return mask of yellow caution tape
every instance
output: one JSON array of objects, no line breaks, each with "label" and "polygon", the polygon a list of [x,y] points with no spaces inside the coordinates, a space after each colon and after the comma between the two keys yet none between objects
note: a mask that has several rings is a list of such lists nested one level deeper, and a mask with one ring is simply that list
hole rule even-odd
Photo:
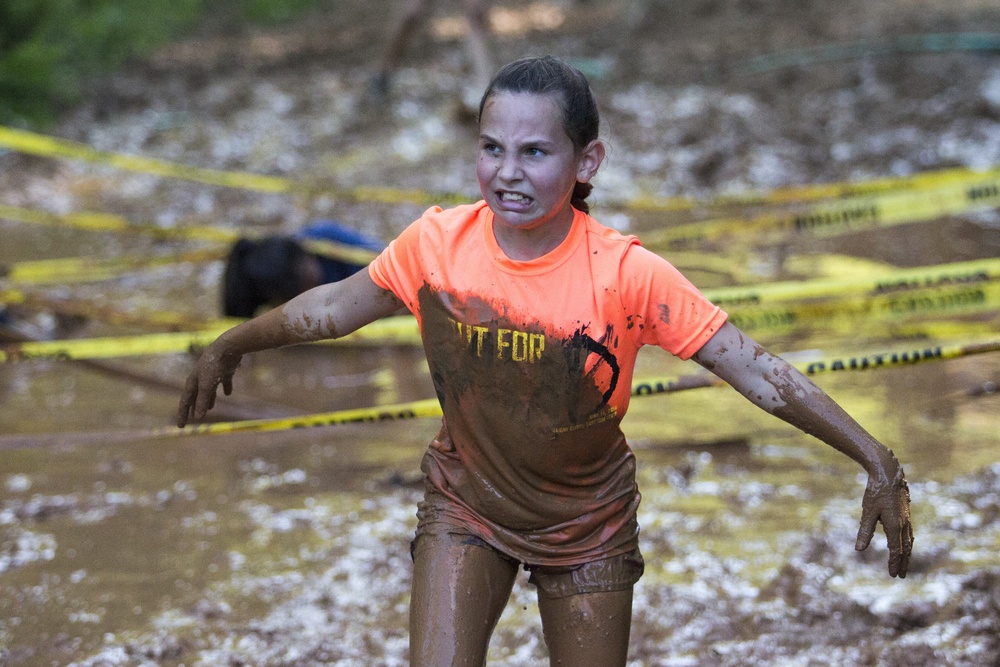
[{"label": "yellow caution tape", "polygon": [[[232,243],[242,237],[255,238],[262,236],[259,232],[245,233],[229,228],[215,226],[197,225],[172,228],[165,228],[150,224],[133,223],[118,215],[90,212],[81,212],[61,215],[39,210],[0,205],[0,218],[25,223],[68,227],[100,232],[119,232],[146,235],[159,239],[210,241],[211,242]],[[377,255],[374,251],[324,239],[306,239],[301,242],[310,253],[365,266]],[[79,259],[78,280],[102,280],[132,269],[123,267],[117,271],[108,267],[115,262],[127,262],[131,260],[99,260],[104,263],[101,270],[87,271],[85,267],[95,262],[89,259]],[[210,259],[223,258],[225,254],[213,250]],[[178,255],[174,261],[202,261]],[[46,260],[67,262],[67,266],[74,260]],[[63,275],[69,277],[67,270]],[[4,275],[0,269],[0,278]]]},{"label": "yellow caution tape", "polygon": [[166,228],[155,225],[134,223],[118,215],[93,212],[72,213],[61,215],[39,210],[0,205],[0,218],[24,223],[63,226],[101,232],[122,232],[148,235],[160,239],[194,240],[218,242],[232,242],[241,237],[236,230],[221,227],[205,226],[191,226],[172,228]]},{"label": "yellow caution tape", "polygon": [[[734,325],[748,332],[783,330],[820,323],[827,327],[844,326],[856,328],[858,319],[864,319],[882,328],[886,320],[908,319],[915,316],[960,315],[995,310],[1000,304],[1000,259],[988,259],[901,270],[863,278],[777,283],[750,288],[723,288],[704,291],[707,297],[727,310]],[[184,324],[194,327],[198,332],[26,343],[19,347],[7,346],[0,361],[46,358],[63,359],[101,358],[142,354],[165,354],[183,352],[203,344],[206,331],[220,333],[234,325],[234,320],[201,321],[186,315],[166,312],[148,313],[130,313],[68,300],[54,301],[32,296],[16,290],[0,291],[0,303],[9,305],[24,304],[49,308],[57,312],[89,317],[115,324],[149,325],[174,329]],[[384,319],[367,326],[336,342],[367,345],[394,344],[416,345],[421,343],[415,319],[406,316]],[[828,296],[829,302],[784,303],[788,300]]]},{"label": "yellow caution tape", "polygon": [[680,211],[701,207],[717,207],[747,205],[787,204],[828,199],[855,198],[861,196],[898,191],[910,191],[938,189],[944,186],[962,184],[988,177],[1000,176],[1000,166],[987,169],[957,168],[924,172],[909,176],[877,179],[855,182],[843,182],[784,187],[762,192],[726,195],[716,195],[704,200],[681,197],[658,198],[651,196],[642,196],[626,202],[612,202],[603,205],[608,208],[647,211]]},{"label": "yellow caution tape", "polygon": [[[443,414],[437,399],[425,399],[403,404],[339,411],[297,417],[210,423],[154,429],[133,438],[139,439],[255,431],[269,431],[328,426],[337,424],[403,420],[421,417],[438,417]],[[991,340],[917,347],[911,346],[849,356],[834,356],[793,363],[796,368],[809,376],[827,372],[882,369],[931,361],[939,361],[1000,350],[1000,338]],[[631,392],[633,396],[640,397],[724,384],[720,378],[706,374],[641,380],[632,383]]]},{"label": "yellow caution tape", "polygon": [[[223,260],[228,254],[229,248],[212,248],[153,257],[133,256],[107,259],[89,258],[65,258],[19,262],[5,266],[0,264],[0,277],[16,284],[60,284],[94,282],[114,279],[137,271],[185,263],[198,263]],[[303,247],[309,252],[320,256],[338,259],[359,265],[366,265],[377,255],[373,252],[362,248],[320,241],[304,243]]]},{"label": "yellow caution tape", "polygon": [[306,251],[319,256],[346,261],[358,265],[368,265],[379,253],[367,249],[326,240],[304,239],[299,242]]},{"label": "yellow caution tape", "polygon": [[990,177],[981,176],[973,180],[921,191],[892,192],[876,196],[852,198],[833,203],[817,205],[800,212],[772,213],[749,218],[718,219],[685,224],[645,233],[642,237],[644,244],[652,246],[682,242],[711,240],[743,233],[788,232],[824,237],[857,231],[925,221],[949,215],[955,215],[976,210],[991,209],[1000,206],[1000,175]]},{"label": "yellow caution tape", "polygon": [[440,203],[469,202],[472,196],[452,193],[434,193],[418,190],[364,186],[349,188],[340,188],[318,184],[311,186],[295,182],[287,178],[242,172],[221,171],[174,163],[162,160],[97,150],[81,143],[26,131],[0,126],[0,146],[14,151],[47,157],[72,159],[110,166],[124,170],[196,182],[209,185],[250,190],[260,192],[286,194],[298,191],[313,195],[326,194],[353,201],[366,201],[391,204],[410,203],[429,205]]},{"label": "yellow caution tape", "polygon": [[904,293],[871,297],[839,299],[821,302],[778,304],[772,307],[732,308],[728,310],[730,323],[747,332],[784,330],[813,325],[821,325],[830,331],[842,326],[857,329],[865,324],[880,327],[885,320],[903,320],[917,317],[965,315],[992,311],[1000,308],[1000,283],[989,283],[922,289]]},{"label": "yellow caution tape", "polygon": [[[81,143],[17,129],[0,126],[0,147],[24,153],[48,157],[71,159],[112,166],[121,169],[219,186],[273,193],[303,192],[311,195],[329,194],[346,200],[392,204],[412,203],[425,205],[462,203],[472,201],[477,195],[456,193],[434,193],[421,190],[370,186],[340,188],[331,184],[305,184],[281,177],[207,169],[155,159],[97,150]],[[921,173],[904,177],[877,179],[856,183],[836,183],[785,187],[766,192],[716,196],[705,200],[683,197],[662,198],[643,196],[627,201],[606,203],[606,207],[653,211],[689,210],[697,206],[721,206],[745,204],[772,204],[846,197],[903,190],[937,189],[947,184],[963,183],[986,174],[1000,175],[1000,167],[984,172],[965,167]]]},{"label": "yellow caution tape", "polygon": [[[965,315],[996,310],[1000,304],[1000,282],[990,282],[937,286],[870,296],[840,298],[829,301],[781,304],[771,307],[735,307],[728,310],[730,321],[739,328],[749,333],[765,330],[774,331],[819,324],[831,330],[845,326],[857,329],[859,319],[881,327],[886,320],[904,320],[916,317]],[[194,332],[151,334],[138,336],[32,342],[0,347],[0,363],[36,359],[79,359],[180,353],[206,345],[228,328],[231,322],[221,321]],[[365,345],[397,344],[418,345],[422,342],[413,316],[398,316],[383,319],[364,327],[349,335],[326,343]]]},{"label": "yellow caution tape", "polygon": [[404,204],[408,203],[427,206],[442,205],[454,205],[474,202],[481,196],[477,193],[449,193],[441,192],[437,193],[414,189],[407,189],[377,186],[357,186],[345,189],[328,186],[319,189],[312,194],[329,194],[340,199],[358,202],[368,202],[388,204]]},{"label": "yellow caution tape", "polygon": [[241,320],[231,318],[210,320],[182,313],[157,310],[122,310],[109,306],[99,305],[84,299],[57,298],[34,294],[15,289],[0,290],[0,305],[19,306],[38,311],[45,311],[64,316],[86,318],[117,326],[127,326],[144,327],[162,331],[194,331],[208,329],[223,331],[238,324]]},{"label": "yellow caution tape", "polygon": [[[860,320],[881,328],[889,321],[922,316],[955,316],[995,310],[1000,306],[1000,259],[985,259],[884,272],[871,276],[825,280],[774,283],[751,287],[705,289],[705,296],[727,311],[734,325],[748,332],[783,330],[822,323],[829,331],[844,326],[856,331]],[[793,303],[804,299],[814,299],[807,303]]]},{"label": "yellow caution tape", "polygon": [[[890,323],[881,329],[881,339],[901,341],[905,340],[918,341],[956,339],[973,335],[983,337],[995,335],[1000,328],[1000,320],[991,323],[988,319],[984,321],[921,321],[914,323]],[[852,339],[857,339],[857,330],[849,334]],[[1000,310],[996,313],[1000,317]]]},{"label": "yellow caution tape", "polygon": [[106,358],[124,356],[166,354],[185,352],[193,348],[207,346],[225,330],[206,330],[198,332],[150,334],[141,336],[44,341],[36,341],[0,346],[0,361],[5,363],[38,359],[73,360]]},{"label": "yellow caution tape", "polygon": [[[908,269],[880,270],[869,276],[808,281],[793,281],[758,285],[707,289],[705,293],[710,300],[728,310],[736,310],[796,299],[839,296],[861,293],[871,296],[894,293],[898,294],[915,289],[993,281],[1000,277],[1000,259],[985,259]],[[200,261],[216,258],[222,253],[217,248],[150,259],[134,257],[117,260],[86,260],[78,258],[19,263],[8,267],[7,277],[14,282],[42,284],[56,282],[95,280],[117,277],[120,273],[145,264],[152,265],[172,261]],[[86,300],[53,299],[9,289],[0,291],[0,304],[13,305],[22,304],[63,314],[87,317],[111,324],[162,327],[177,331],[185,326],[192,329],[219,328],[228,325],[225,320],[206,320],[179,313],[122,311],[111,307],[90,305]],[[415,334],[411,330],[404,335],[407,340],[415,340]],[[353,258],[362,261],[366,256],[359,254]],[[398,330],[392,336],[398,340],[401,335]],[[5,275],[0,267],[0,278]]]},{"label": "yellow caution tape", "polygon": [[[810,376],[828,372],[871,370],[912,365],[923,362],[948,360],[966,356],[1000,351],[1000,339],[994,337],[990,339],[955,343],[911,345],[846,356],[814,357],[810,360],[790,362],[793,367]],[[647,379],[634,382],[632,388],[632,396],[643,396],[675,392],[687,389],[724,384],[722,380],[710,375],[696,375],[662,379]]]},{"label": "yellow caution tape", "polygon": [[188,166],[151,158],[138,157],[94,149],[81,143],[7,127],[0,127],[0,146],[19,152],[49,157],[66,158],[107,165],[126,170],[226,187],[233,187],[273,193],[288,193],[292,188],[292,183],[284,178],[244,173],[227,172]]},{"label": "yellow caution tape", "polygon": [[770,283],[757,286],[739,286],[704,290],[705,295],[714,303],[725,309],[759,305],[767,302],[861,293],[871,296],[895,294],[918,289],[957,285],[968,285],[1000,279],[1000,258],[951,263],[907,269],[899,269],[847,278]]},{"label": "yellow caution tape", "polygon": [[930,361],[939,361],[977,354],[1000,351],[1000,339],[974,343],[954,344],[904,348],[851,356],[842,356],[792,364],[808,375],[814,375],[825,372],[831,372],[882,369],[897,366],[904,366]]},{"label": "yellow caution tape", "polygon": [[124,273],[181,263],[212,261],[224,258],[227,251],[219,248],[212,248],[166,255],[152,256],[130,256],[107,259],[77,257],[17,262],[6,266],[0,266],[0,278],[4,278],[14,283],[27,283],[38,284],[98,281],[118,277]]},{"label": "yellow caution tape", "polygon": [[290,418],[251,420],[190,425],[182,428],[168,427],[151,431],[148,437],[230,433],[235,432],[289,430],[299,428],[328,426],[340,424],[406,420],[415,418],[440,416],[442,412],[437,399],[426,399],[407,403],[368,408],[355,409],[301,416]]},{"label": "yellow caution tape", "polygon": [[[27,342],[0,346],[0,363],[6,363],[41,359],[72,360],[107,358],[127,356],[169,354],[183,353],[206,346],[231,327],[231,322],[222,326],[208,326],[203,330],[192,332],[164,333],[131,336]],[[370,324],[349,335],[334,340],[322,341],[326,344],[378,345],[393,344],[420,344],[419,333],[412,316],[397,316],[383,319]]]},{"label": "yellow caution tape", "polygon": [[[441,416],[442,412],[437,399],[424,399],[418,401],[368,408],[353,409],[286,418],[250,420],[189,425],[182,428],[164,427],[129,433],[128,440],[135,441],[172,437],[256,431],[274,431],[352,423],[365,423]],[[994,338],[984,340],[902,347],[846,356],[832,356],[791,363],[807,376],[829,372],[856,371],[884,369],[1000,351],[1000,339]],[[653,378],[634,381],[630,393],[637,398],[725,384],[721,379],[706,373],[668,378]],[[24,438],[8,443],[1,443],[3,450],[29,446]],[[73,441],[73,435],[68,434],[65,441]],[[75,434],[78,438],[89,434]]]}]

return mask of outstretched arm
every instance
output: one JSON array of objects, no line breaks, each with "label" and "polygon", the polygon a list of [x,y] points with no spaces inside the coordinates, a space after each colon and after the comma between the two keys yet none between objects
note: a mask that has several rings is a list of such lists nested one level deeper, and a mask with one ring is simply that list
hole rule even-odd
[{"label": "outstretched arm", "polygon": [[319,286],[296,297],[285,304],[226,331],[205,349],[187,380],[179,405],[177,423],[181,428],[191,419],[200,420],[214,405],[218,386],[222,383],[224,394],[229,395],[232,389],[232,377],[244,354],[294,344],[336,338],[346,335],[375,320],[398,311],[404,305],[394,294],[376,285],[365,269],[341,281]]},{"label": "outstretched arm", "polygon": [[769,353],[732,324],[726,323],[692,359],[728,383],[759,407],[823,441],[858,462],[866,471],[869,477],[863,500],[862,518],[856,545],[857,550],[865,550],[872,539],[877,523],[881,522],[887,538],[889,550],[889,576],[906,577],[913,539],[909,508],[909,495],[902,468],[895,456],[864,429],[824,392],[786,361]]}]

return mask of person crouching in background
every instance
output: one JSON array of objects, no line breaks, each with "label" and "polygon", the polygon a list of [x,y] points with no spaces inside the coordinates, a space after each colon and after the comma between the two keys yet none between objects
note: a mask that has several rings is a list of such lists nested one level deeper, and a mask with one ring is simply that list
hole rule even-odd
[{"label": "person crouching in background", "polygon": [[[367,266],[369,251],[372,258],[385,247],[382,242],[336,222],[324,220],[312,224],[293,235],[274,235],[256,239],[243,238],[236,242],[228,254],[222,285],[222,310],[225,317],[250,318],[262,307],[275,307],[312,288],[344,279]],[[312,246],[325,244],[331,245],[332,252],[318,253]],[[340,247],[344,252],[335,252]]]}]

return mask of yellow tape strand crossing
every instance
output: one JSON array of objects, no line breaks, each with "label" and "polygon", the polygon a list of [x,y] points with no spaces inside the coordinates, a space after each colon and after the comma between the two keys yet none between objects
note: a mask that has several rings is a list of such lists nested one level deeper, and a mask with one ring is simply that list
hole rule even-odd
[{"label": "yellow tape strand crossing", "polygon": [[216,186],[244,188],[263,192],[286,193],[292,189],[291,181],[278,177],[264,176],[246,173],[227,172],[188,166],[151,158],[133,156],[98,150],[81,143],[7,127],[0,127],[0,146],[19,152],[43,156],[65,158],[107,165],[126,170],[167,177],[188,180]]},{"label": "yellow tape strand crossing", "polygon": [[837,298],[820,302],[777,304],[767,307],[737,307],[728,309],[731,323],[750,334],[762,330],[782,330],[812,325],[821,325],[831,332],[839,329],[858,330],[860,320],[874,328],[882,328],[887,321],[912,319],[918,317],[939,317],[967,315],[995,311],[1000,307],[1000,283],[991,282],[981,284],[950,286],[914,290],[906,293],[854,298]]},{"label": "yellow tape strand crossing", "polygon": [[69,227],[98,232],[114,232],[146,235],[159,239],[194,240],[229,243],[239,238],[240,234],[235,230],[227,228],[208,226],[191,226],[168,228],[150,224],[133,223],[121,216],[96,212],[80,212],[61,215],[39,210],[4,205],[0,205],[0,218],[22,223]]},{"label": "yellow tape strand crossing", "polygon": [[0,290],[0,305],[15,306],[72,317],[82,317],[117,326],[133,326],[151,328],[155,330],[177,332],[208,329],[222,331],[237,324],[242,320],[234,319],[222,319],[208,320],[183,313],[158,310],[125,310],[97,304],[88,300],[49,297],[14,289]]},{"label": "yellow tape strand crossing", "polygon": [[852,232],[932,220],[941,217],[1000,207],[1000,175],[994,175],[923,191],[892,192],[880,195],[847,199],[834,203],[817,205],[798,212],[772,213],[749,218],[717,219],[679,225],[642,234],[642,239],[645,245],[656,246],[684,242],[713,240],[737,234],[772,232],[794,233],[825,237]]},{"label": "yellow tape strand crossing", "polygon": [[[125,170],[197,182],[210,185],[273,193],[305,192],[312,194],[329,194],[343,199],[391,204],[411,203],[427,205],[470,202],[474,194],[425,192],[421,190],[368,186],[345,188],[321,184],[306,185],[286,178],[249,173],[207,169],[156,159],[98,150],[81,143],[17,129],[0,126],[0,147],[24,153],[48,157],[78,160],[111,166]],[[914,191],[939,188],[949,184],[964,183],[987,174],[1000,175],[1000,168],[984,172],[966,168],[954,168],[901,177],[877,179],[855,183],[836,183],[785,187],[766,192],[716,196],[706,199],[683,197],[662,198],[643,196],[627,201],[611,201],[602,205],[611,208],[654,211],[688,210],[699,207],[757,204],[776,204],[868,195],[893,191]]]},{"label": "yellow tape strand crossing", "polygon": [[[127,356],[186,353],[194,349],[205,347],[222,333],[232,326],[231,322],[206,326],[203,330],[192,332],[161,333],[132,336],[26,342],[0,346],[0,363],[47,359],[54,360],[75,360],[109,358]],[[369,345],[401,344],[414,345],[420,344],[419,334],[413,316],[396,316],[382,319],[344,337],[322,342],[326,344]]]},{"label": "yellow tape strand crossing", "polygon": [[958,285],[967,285],[1000,280],[1000,258],[942,264],[930,266],[895,270],[844,278],[778,282],[752,286],[739,286],[707,289],[703,292],[714,303],[725,309],[743,306],[756,306],[768,302],[851,294],[865,294],[871,296],[897,294],[917,289]]},{"label": "yellow tape strand crossing", "polygon": [[[942,361],[967,356],[1000,351],[1000,339],[992,338],[983,340],[945,344],[909,345],[854,355],[821,357],[812,354],[813,360],[789,362],[806,375],[814,376],[820,373],[884,369],[932,361]],[[706,386],[718,386],[725,383],[715,376],[698,374],[676,378],[639,380],[633,383],[632,396],[641,396],[668,393]]]},{"label": "yellow tape strand crossing", "polygon": [[[304,417],[193,425],[181,429],[175,428],[157,429],[156,434],[168,435],[231,432],[237,430],[278,430],[349,423],[408,419],[422,416],[433,417],[442,415],[437,399],[427,399],[406,404],[326,413]],[[910,346],[848,356],[833,356],[798,362],[791,364],[811,377],[821,373],[883,369],[932,361],[941,361],[971,355],[1000,351],[1000,338],[990,340],[916,347]],[[634,382],[631,389],[632,395],[638,397],[668,393],[724,384],[722,380],[707,374],[641,380]]]},{"label": "yellow tape strand crossing", "polygon": [[643,211],[679,211],[703,207],[707,208],[733,206],[790,204],[831,199],[852,198],[892,192],[929,190],[979,180],[985,177],[1000,176],[1000,168],[995,167],[983,170],[968,168],[958,168],[928,171],[909,176],[873,179],[867,181],[826,183],[784,187],[762,192],[716,195],[704,200],[682,197],[659,198],[651,196],[641,196],[626,202],[610,202],[604,205],[609,208],[622,208]]},{"label": "yellow tape strand crossing", "polygon": [[157,159],[98,150],[81,143],[7,127],[0,127],[0,146],[14,151],[47,157],[71,159],[106,165],[125,170],[223,187],[243,189],[266,193],[289,194],[297,191],[308,194],[328,194],[342,199],[392,204],[411,203],[424,204],[469,202],[472,196],[453,193],[432,193],[424,191],[368,186],[345,188],[322,184],[308,185],[285,178],[242,172],[223,171],[190,166]]},{"label": "yellow tape strand crossing", "polygon": [[[95,212],[81,212],[61,215],[39,210],[0,205],[0,218],[22,223],[69,227],[98,232],[112,232],[144,235],[163,240],[191,240],[230,244],[242,237],[255,238],[265,235],[260,232],[246,232],[224,227],[201,225],[166,228],[150,224],[134,223],[120,216]],[[370,262],[378,254],[370,250],[328,240],[310,239],[303,241],[303,245],[308,251],[318,255],[364,265]],[[136,261],[133,268],[127,265],[134,260],[123,259],[113,260],[96,260],[80,258],[76,275],[79,280],[101,280],[142,266]],[[226,256],[222,251],[205,251],[205,259],[216,259]],[[178,253],[173,261],[200,261]],[[99,264],[103,270],[87,270],[87,264]],[[117,272],[109,267],[118,261],[123,265]],[[52,262],[64,261],[68,267],[74,259],[46,260]],[[147,261],[167,263],[169,259]],[[67,272],[63,272],[64,278],[72,277]],[[12,274],[14,269],[8,268],[7,274]]]},{"label": "yellow tape strand crossing", "polygon": [[225,257],[227,250],[219,247],[157,256],[127,256],[108,259],[76,257],[18,262],[4,266],[0,265],[0,277],[15,283],[24,283],[38,284],[96,281],[115,278],[129,272],[183,263],[194,263],[219,260]]},{"label": "yellow tape strand crossing", "polygon": [[[441,407],[436,399],[424,399],[419,401],[376,407],[345,410],[286,418],[251,420],[190,425],[183,428],[165,427],[126,433],[129,442],[195,435],[223,434],[254,431],[259,432],[321,427],[343,424],[407,420],[417,418],[442,416]],[[822,373],[884,369],[1000,351],[1000,339],[995,338],[957,343],[901,347],[847,356],[818,357],[808,361],[799,361],[792,364],[806,375],[814,376]],[[712,375],[703,373],[676,377],[646,379],[634,381],[631,390],[633,396],[642,397],[722,385],[723,381]],[[8,438],[0,438],[0,451],[29,446],[30,436],[15,436]],[[106,442],[115,434],[77,434],[66,434],[65,440],[97,441]]]},{"label": "yellow tape strand crossing", "polygon": [[[726,303],[731,322],[749,333],[764,330],[783,330],[822,323],[832,330],[837,327],[856,329],[861,318],[880,328],[892,321],[933,316],[953,316],[992,311],[1000,307],[1000,286],[997,259],[903,270],[858,280],[779,283],[747,289],[705,290],[708,298]],[[133,336],[43,341],[0,346],[0,363],[38,359],[86,359],[138,355],[182,353],[205,345],[233,324],[232,319],[201,323],[195,332],[162,333]],[[411,315],[382,319],[331,343],[362,345],[396,344],[417,345],[421,342],[415,319]],[[141,314],[117,313],[94,308],[91,315],[120,322],[155,323]],[[26,303],[30,298],[21,291],[0,291],[0,303]],[[166,327],[183,320],[184,316],[160,313],[155,320]],[[783,299],[818,296],[831,297],[828,301],[784,304]]]}]

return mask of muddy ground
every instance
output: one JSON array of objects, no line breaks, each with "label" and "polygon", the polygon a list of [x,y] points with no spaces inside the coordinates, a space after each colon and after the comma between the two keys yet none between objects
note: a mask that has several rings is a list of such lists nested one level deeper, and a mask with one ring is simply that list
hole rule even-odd
[{"label": "muddy ground", "polygon": [[[254,435],[131,441],[127,432],[169,424],[177,392],[60,361],[0,365],[2,435],[38,438],[0,457],[0,656],[3,665],[406,665],[406,606],[419,455],[434,430],[433,420]],[[1000,437],[997,432],[999,362],[995,355],[822,381],[823,386],[904,460],[911,483],[917,534],[913,566],[905,582],[886,577],[884,543],[859,556],[853,549],[862,482],[853,463],[756,413],[722,390],[634,401],[625,425],[640,462],[642,545],[649,569],[637,589],[630,665],[1000,665]],[[714,215],[711,197],[810,184],[885,178],[947,168],[1000,166],[1000,54],[986,37],[1000,32],[1000,8],[986,0],[808,3],[776,0],[630,1],[507,1],[494,6],[497,62],[547,51],[568,58],[592,77],[611,153],[593,193],[599,220],[641,234],[674,222]],[[364,99],[387,24],[369,2],[343,1],[291,28],[220,35],[212,31],[169,48],[94,87],[94,98],[68,115],[53,133],[103,149],[210,168],[284,176],[303,186],[292,195],[261,194],[13,153],[0,154],[0,204],[60,212],[101,211],[167,228],[209,224],[255,231],[290,231],[316,217],[333,216],[388,240],[419,214],[425,202],[376,203],[347,195],[360,185],[476,195],[472,156],[476,132],[460,105],[468,74],[456,1],[435,3],[431,22],[381,105]],[[810,277],[847,266],[919,266],[1000,256],[1000,214],[989,210],[890,229],[821,239],[739,237],[670,254],[702,287]],[[311,412],[414,400],[433,395],[418,350],[294,350],[259,355],[238,379],[233,409]],[[111,281],[35,288],[51,298],[76,297],[106,307],[214,315],[220,264],[171,266]],[[180,251],[187,243],[0,222],[0,262]],[[532,589],[520,579],[491,646],[491,666],[546,664]],[[847,337],[830,329],[759,336],[778,352],[893,341],[862,322]],[[110,335],[124,331],[95,320],[64,322],[45,313],[23,312],[22,327],[34,335]],[[190,355],[129,359],[127,369],[177,385],[191,366]],[[700,203],[677,212],[640,212],[623,205],[640,197],[688,197]],[[979,32],[971,45],[897,38]],[[811,47],[851,46],[829,62],[810,62]],[[670,360],[652,356],[639,371],[691,370]],[[995,309],[961,323],[999,330]],[[101,440],[52,433],[124,432]],[[725,258],[728,270],[706,267],[708,256]]]}]

